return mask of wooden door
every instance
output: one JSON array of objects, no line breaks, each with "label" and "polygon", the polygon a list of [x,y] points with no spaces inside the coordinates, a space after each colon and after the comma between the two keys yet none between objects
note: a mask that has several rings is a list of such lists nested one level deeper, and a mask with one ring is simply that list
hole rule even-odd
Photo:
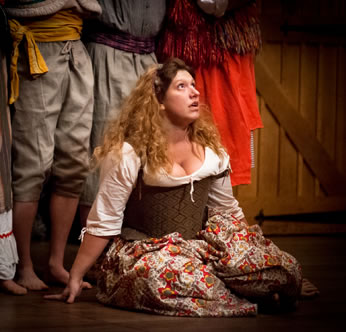
[{"label": "wooden door", "polygon": [[[243,207],[250,223],[255,222],[255,217],[261,213],[264,217],[290,215],[303,214],[346,210],[346,106],[345,102],[346,84],[346,47],[345,42],[346,24],[345,1],[275,1],[263,0],[258,3],[261,14],[261,25],[263,41],[263,48],[255,62],[258,101],[264,128],[255,132],[256,167],[252,173],[252,185],[235,187],[235,194]],[[302,217],[302,222],[295,223],[285,222],[265,222],[268,233],[331,231],[346,230],[345,221],[331,220],[323,225],[304,222]]]}]

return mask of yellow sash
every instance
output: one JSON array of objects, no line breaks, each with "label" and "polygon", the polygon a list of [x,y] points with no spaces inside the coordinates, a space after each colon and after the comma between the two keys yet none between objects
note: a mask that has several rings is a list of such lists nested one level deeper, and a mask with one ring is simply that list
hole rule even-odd
[{"label": "yellow sash", "polygon": [[21,20],[22,25],[17,21],[11,18],[9,21],[10,30],[13,42],[13,52],[11,60],[11,94],[9,102],[11,104],[19,97],[19,79],[17,71],[17,65],[19,54],[19,45],[26,36],[26,51],[28,58],[31,76],[35,78],[49,71],[48,68],[35,42],[46,42],[72,40],[79,40],[82,29],[82,24],[83,22],[79,15],[74,13],[72,10],[63,10],[48,18],[31,20]]}]

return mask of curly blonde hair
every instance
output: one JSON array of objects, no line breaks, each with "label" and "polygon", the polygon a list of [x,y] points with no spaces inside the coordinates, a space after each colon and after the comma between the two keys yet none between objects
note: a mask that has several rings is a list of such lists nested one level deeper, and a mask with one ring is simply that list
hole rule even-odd
[{"label": "curly blonde hair", "polygon": [[[121,108],[120,116],[108,124],[104,137],[103,145],[95,149],[94,155],[97,161],[101,161],[110,151],[120,160],[123,143],[128,142],[139,157],[143,166],[146,164],[149,172],[155,173],[162,167],[170,172],[172,165],[167,154],[167,142],[165,134],[162,129],[162,112],[160,104],[170,84],[179,70],[186,70],[195,78],[195,72],[181,60],[176,58],[168,59],[162,66],[156,64],[150,68],[141,76],[132,92],[124,101]],[[223,148],[220,142],[220,136],[213,122],[209,109],[204,105],[200,105],[200,117],[188,126],[188,136],[190,140],[204,147],[209,147],[218,155],[222,158],[223,154],[222,152]]]}]

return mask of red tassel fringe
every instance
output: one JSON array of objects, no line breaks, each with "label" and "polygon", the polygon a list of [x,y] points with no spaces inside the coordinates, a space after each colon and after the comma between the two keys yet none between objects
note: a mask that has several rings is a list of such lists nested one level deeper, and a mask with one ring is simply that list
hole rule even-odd
[{"label": "red tassel fringe", "polygon": [[167,22],[158,44],[157,55],[161,62],[170,57],[177,57],[182,59],[190,65],[195,66],[222,63],[226,53],[234,53],[242,55],[250,53],[257,53],[261,47],[261,39],[257,9],[255,3],[253,3],[237,10],[227,13],[221,18],[216,18],[210,15],[204,14],[195,3],[194,0],[176,0],[171,2],[168,12]]}]

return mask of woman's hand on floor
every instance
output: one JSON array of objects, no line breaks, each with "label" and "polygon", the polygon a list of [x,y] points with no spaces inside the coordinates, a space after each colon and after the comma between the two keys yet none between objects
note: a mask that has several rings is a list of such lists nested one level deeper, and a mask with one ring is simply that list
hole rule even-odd
[{"label": "woman's hand on floor", "polygon": [[44,298],[46,299],[53,300],[57,300],[64,301],[71,304],[74,303],[76,297],[80,295],[83,288],[91,288],[91,285],[88,283],[82,281],[84,280],[78,280],[70,279],[66,287],[62,293],[60,294],[45,295]]},{"label": "woman's hand on floor", "polygon": [[309,279],[303,278],[302,283],[302,287],[301,291],[300,298],[304,299],[305,298],[309,298],[317,296],[320,293],[317,287],[308,280]]}]

